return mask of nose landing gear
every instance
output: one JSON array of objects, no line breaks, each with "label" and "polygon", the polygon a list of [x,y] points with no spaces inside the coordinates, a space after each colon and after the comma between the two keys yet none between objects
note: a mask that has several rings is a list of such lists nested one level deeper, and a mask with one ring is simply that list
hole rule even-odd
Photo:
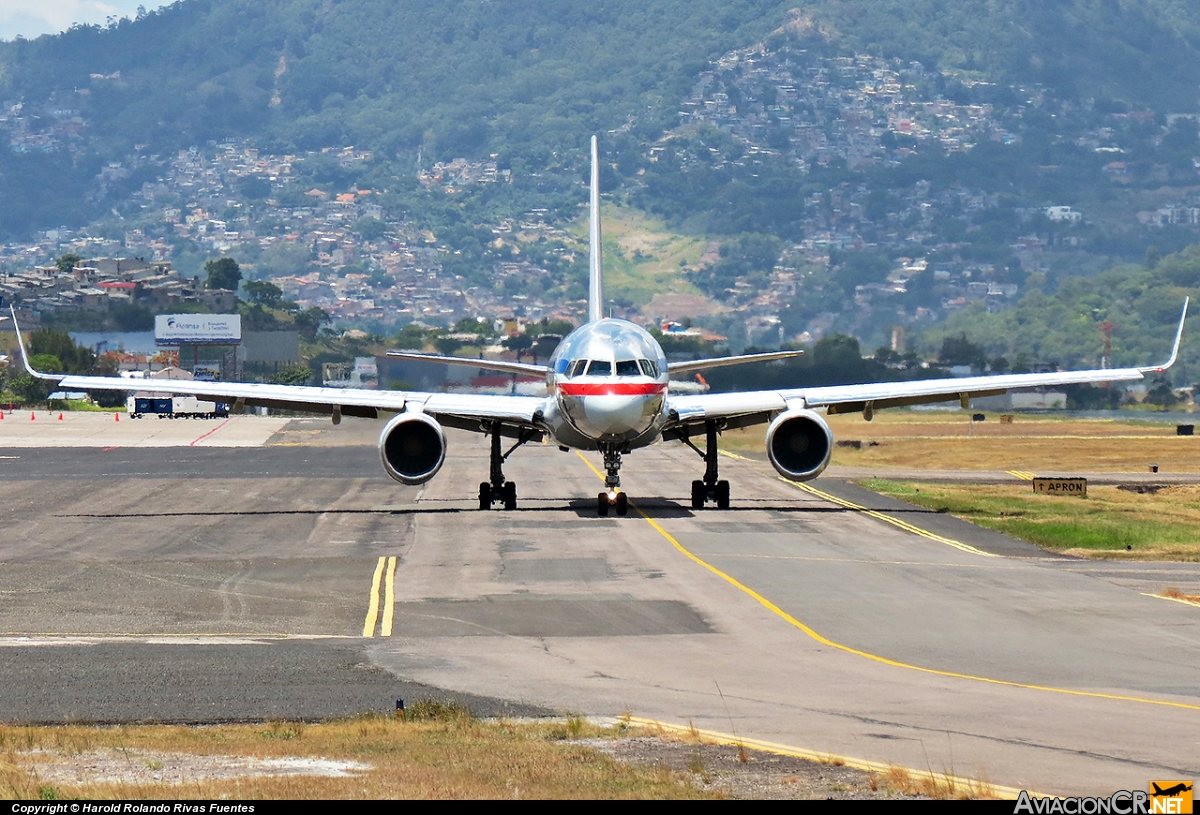
[{"label": "nose landing gear", "polygon": [[624,492],[609,493],[611,492],[600,492],[597,498],[597,513],[599,517],[607,517],[611,507],[618,516],[626,516],[628,512],[628,494]]},{"label": "nose landing gear", "polygon": [[609,443],[601,443],[600,448],[604,458],[606,491],[598,494],[597,499],[597,513],[599,517],[606,517],[612,507],[618,516],[625,516],[628,512],[628,495],[620,490],[620,483],[619,472],[621,464],[621,452],[615,444]]}]

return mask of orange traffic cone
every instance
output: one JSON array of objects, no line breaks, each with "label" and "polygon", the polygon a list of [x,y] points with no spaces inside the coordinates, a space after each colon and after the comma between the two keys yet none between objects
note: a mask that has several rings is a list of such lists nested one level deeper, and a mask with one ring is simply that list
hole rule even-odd
[{"label": "orange traffic cone", "polygon": [[32,411],[31,413],[31,421],[34,421],[35,419],[35,415]]},{"label": "orange traffic cone", "polygon": [[114,413],[114,417],[116,422],[119,422],[119,415],[118,413]]},{"label": "orange traffic cone", "polygon": [[58,420],[61,421],[63,421],[63,414],[61,411],[58,416]]}]

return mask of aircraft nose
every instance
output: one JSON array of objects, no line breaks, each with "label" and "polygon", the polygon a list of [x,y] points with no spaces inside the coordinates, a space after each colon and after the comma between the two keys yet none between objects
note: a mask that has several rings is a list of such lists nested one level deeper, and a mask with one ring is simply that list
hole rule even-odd
[{"label": "aircraft nose", "polygon": [[650,402],[661,402],[661,397],[621,395],[589,395],[578,400],[577,409],[570,411],[579,428],[594,438],[611,435],[624,436],[632,433],[637,434],[646,430],[652,421],[656,405]]}]

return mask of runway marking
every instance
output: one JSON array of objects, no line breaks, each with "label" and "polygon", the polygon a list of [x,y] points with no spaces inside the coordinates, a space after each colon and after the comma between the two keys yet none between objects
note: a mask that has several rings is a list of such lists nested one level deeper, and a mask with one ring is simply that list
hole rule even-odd
[{"label": "runway marking", "polygon": [[397,558],[393,556],[388,558],[385,589],[384,606],[381,624],[381,637],[388,637],[392,635],[395,600],[395,575],[397,563]]},{"label": "runway marking", "polygon": [[[100,644],[108,642],[126,642],[130,641],[149,642],[161,641],[165,643],[176,644],[181,640],[194,640],[199,644],[212,644],[211,640],[224,640],[237,641],[233,644],[253,644],[259,641],[346,639],[358,638],[353,635],[339,634],[253,633],[241,632],[141,633],[88,632],[0,632],[0,647],[34,646],[64,644]],[[63,639],[73,641],[63,643]]]},{"label": "runway marking", "polygon": [[[685,736],[699,736],[704,742],[732,746],[743,746],[747,748],[826,764],[841,765],[868,772],[883,774],[898,768],[894,764],[877,762],[829,753],[812,751],[781,744],[723,733],[718,731],[700,730],[691,725],[685,726],[632,716],[618,718],[604,717],[597,721],[610,727],[635,725]],[[1004,799],[1016,800],[1020,795],[1021,789],[1003,786],[977,780],[903,767],[911,777],[920,780],[929,780],[940,786],[964,791],[979,790],[988,790]],[[1041,793],[1028,792],[1040,797]]]},{"label": "runway marking", "polygon": [[[974,681],[993,685],[1083,697],[1104,699],[1200,711],[1200,705],[1138,697],[1037,685],[955,672],[914,665],[874,654],[835,642],[823,636],[757,592],[692,553],[637,505],[631,501],[630,505],[640,516],[678,551],[690,560],[754,599],[768,610],[822,645],[875,662],[893,667],[944,677]],[[598,478],[604,479],[603,474],[583,456],[580,451],[575,452]]]},{"label": "runway marking", "polygon": [[1168,597],[1160,594],[1148,593],[1142,592],[1143,596],[1152,597],[1158,599],[1167,600],[1180,603],[1191,606],[1200,608],[1200,603],[1193,600],[1175,597]]},{"label": "runway marking", "polygon": [[192,441],[189,445],[193,447],[199,442],[205,439],[215,433],[231,421],[232,417],[227,418],[218,425]]},{"label": "runway marking", "polygon": [[941,543],[971,554],[992,558],[1001,557],[1000,555],[984,551],[959,541],[942,536],[920,528],[892,516],[835,496],[817,489],[807,484],[798,483],[779,477],[780,481],[822,499],[862,513],[874,518],[930,540]]},{"label": "runway marking", "polygon": [[1014,570],[1026,568],[1024,563],[1015,563],[1011,566],[977,563],[960,563],[925,561],[882,560],[878,559],[825,557],[786,555],[759,555],[736,552],[714,552],[709,555],[716,558],[794,561],[861,564],[872,565],[906,566],[943,568],[985,568],[991,570]]},{"label": "runway marking", "polygon": [[373,638],[379,610],[380,588],[381,580],[386,564],[387,557],[380,556],[373,576],[369,599],[369,605],[363,628],[362,637],[367,638]]},{"label": "runway marking", "polygon": [[1012,470],[1006,471],[1006,473],[1013,476],[1018,479],[1024,481],[1032,481],[1035,477],[1034,473],[1026,471]]}]

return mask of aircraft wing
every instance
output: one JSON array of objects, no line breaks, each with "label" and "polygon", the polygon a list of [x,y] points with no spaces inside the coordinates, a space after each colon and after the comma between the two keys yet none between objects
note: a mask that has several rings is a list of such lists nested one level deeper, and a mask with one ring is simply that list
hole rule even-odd
[{"label": "aircraft wing", "polygon": [[891,407],[958,400],[965,408],[972,397],[998,395],[1013,390],[1074,384],[1092,384],[1142,380],[1148,374],[1161,372],[1172,366],[1177,359],[1188,303],[1185,299],[1170,358],[1162,364],[1140,368],[1100,369],[1021,374],[1011,374],[899,382],[890,382],[732,393],[669,396],[667,408],[671,417],[663,438],[673,438],[680,434],[671,428],[684,429],[713,420],[721,420],[728,429],[769,422],[774,415],[784,410],[824,408],[828,414],[861,412],[868,420],[875,410]]},{"label": "aircraft wing", "polygon": [[448,426],[481,432],[481,423],[498,421],[505,424],[537,428],[538,416],[545,406],[544,398],[501,394],[466,394],[371,390],[289,385],[211,381],[143,379],[39,372],[33,369],[19,329],[17,337],[25,369],[32,377],[57,382],[61,388],[75,390],[113,390],[130,392],[143,391],[179,395],[192,395],[208,400],[228,403],[236,409],[261,406],[330,415],[377,418],[380,413],[420,410],[435,417]]}]

